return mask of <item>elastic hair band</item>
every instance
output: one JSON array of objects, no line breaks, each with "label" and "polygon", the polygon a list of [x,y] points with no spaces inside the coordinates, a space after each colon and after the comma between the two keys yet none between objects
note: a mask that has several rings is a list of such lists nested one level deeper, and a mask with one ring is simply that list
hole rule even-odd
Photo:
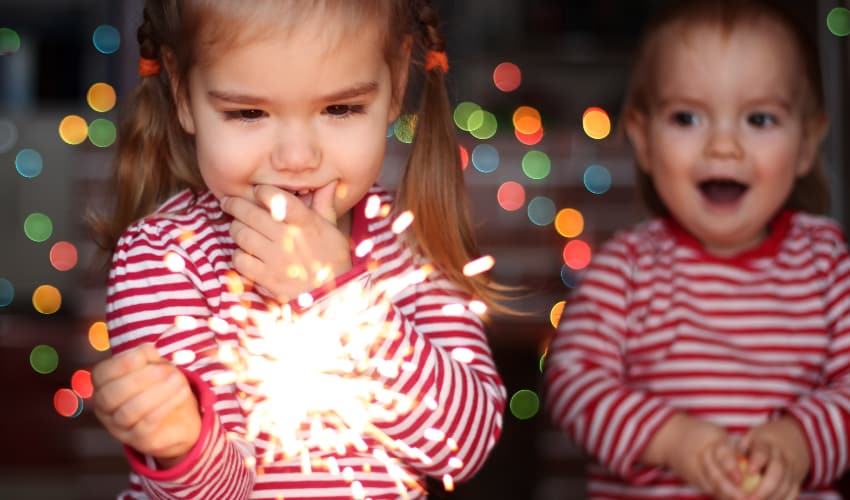
[{"label": "elastic hair band", "polygon": [[155,59],[150,59],[142,57],[139,60],[139,65],[138,69],[140,77],[145,77],[157,75],[159,74],[161,69],[159,61]]},{"label": "elastic hair band", "polygon": [[445,51],[429,50],[425,52],[425,71],[430,71],[436,68],[440,68],[443,74],[447,74],[449,69],[447,56]]}]

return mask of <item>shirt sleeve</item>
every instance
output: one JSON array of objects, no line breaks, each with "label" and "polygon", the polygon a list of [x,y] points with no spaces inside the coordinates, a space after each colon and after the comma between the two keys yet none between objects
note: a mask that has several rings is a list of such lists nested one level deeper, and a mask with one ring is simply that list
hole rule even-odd
[{"label": "shirt sleeve", "polygon": [[662,468],[642,466],[638,461],[654,435],[674,412],[662,399],[647,392],[631,388],[626,380],[625,369],[628,303],[632,268],[629,246],[621,240],[614,239],[599,250],[575,293],[566,306],[556,333],[550,345],[544,369],[550,412],[555,424],[564,431],[599,463],[633,483],[643,484],[658,476]]},{"label": "shirt sleeve", "polygon": [[[161,355],[168,357],[180,350],[191,350],[195,360],[182,366],[198,399],[202,418],[201,434],[195,446],[181,463],[169,469],[158,469],[151,458],[128,448],[127,455],[138,483],[133,485],[150,498],[247,498],[254,485],[254,469],[245,465],[245,458],[253,453],[252,447],[241,439],[228,437],[228,433],[243,434],[245,419],[236,400],[233,385],[210,383],[214,376],[224,369],[212,354],[217,344],[207,320],[212,316],[200,286],[202,278],[184,249],[157,226],[137,225],[126,233],[119,242],[114,253],[107,291],[107,316],[112,352],[116,354],[149,342],[155,344]],[[170,254],[179,257],[185,266],[176,271],[168,268],[165,257]]]},{"label": "shirt sleeve", "polygon": [[823,368],[821,382],[816,390],[804,395],[785,411],[797,420],[803,431],[809,448],[811,463],[809,488],[832,485],[848,468],[848,454],[850,450],[850,385],[850,257],[842,234],[835,228],[830,243],[833,255],[827,269],[826,282],[827,286],[826,301],[827,320],[831,334],[828,347],[828,357]]}]

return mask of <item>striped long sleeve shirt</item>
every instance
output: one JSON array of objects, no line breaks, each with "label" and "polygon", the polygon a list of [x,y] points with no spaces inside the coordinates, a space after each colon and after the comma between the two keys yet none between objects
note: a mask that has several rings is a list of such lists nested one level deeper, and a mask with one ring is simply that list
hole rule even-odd
[{"label": "striped long sleeve shirt", "polygon": [[692,237],[671,219],[656,219],[617,234],[599,249],[573,297],[568,302],[548,354],[545,375],[549,396],[549,410],[556,424],[591,456],[588,491],[591,498],[646,499],[703,498],[696,489],[684,484],[666,470],[643,465],[638,461],[653,436],[674,412],[683,412],[723,427],[734,436],[779,415],[792,415],[804,432],[811,458],[811,470],[801,498],[839,498],[831,486],[848,468],[850,433],[850,260],[842,231],[828,219],[801,213],[784,212],[773,222],[769,237],[758,247],[727,260],[706,254]]},{"label": "striped long sleeve shirt", "polygon": [[425,476],[463,481],[479,469],[500,435],[506,392],[496,370],[480,318],[468,308],[470,298],[435,270],[425,274],[422,259],[391,229],[392,217],[366,217],[366,200],[375,195],[385,207],[393,203],[390,195],[376,186],[352,212],[352,248],[370,239],[371,252],[352,252],[353,270],[337,278],[335,285],[310,292],[317,303],[330,300],[347,288],[399,282],[376,317],[374,307],[364,310],[362,319],[356,310],[350,312],[352,326],[362,322],[379,323],[392,332],[371,348],[375,355],[402,369],[394,376],[371,371],[387,390],[408,395],[415,404],[397,418],[375,421],[373,432],[362,435],[367,448],[311,449],[307,469],[303,461],[279,453],[269,460],[266,451],[276,443],[266,434],[248,430],[256,386],[217,380],[230,366],[208,354],[225,345],[237,345],[251,334],[240,310],[268,312],[274,303],[257,287],[245,286],[233,270],[231,259],[236,246],[228,232],[231,219],[222,213],[215,197],[207,191],[196,197],[186,190],[168,201],[156,213],[129,227],[116,246],[108,284],[107,317],[112,351],[116,354],[146,342],[153,342],[164,357],[191,350],[196,359],[183,368],[198,398],[202,416],[202,431],[197,443],[180,465],[160,471],[151,459],[127,448],[131,469],[129,488],[118,498],[282,499],[421,498]]}]

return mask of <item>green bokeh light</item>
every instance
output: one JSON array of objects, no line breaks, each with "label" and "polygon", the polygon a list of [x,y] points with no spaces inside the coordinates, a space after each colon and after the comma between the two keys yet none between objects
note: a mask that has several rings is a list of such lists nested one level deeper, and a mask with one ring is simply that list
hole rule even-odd
[{"label": "green bokeh light", "polygon": [[827,26],[830,32],[837,36],[846,36],[850,35],[850,9],[842,7],[836,7],[831,9],[826,19]]},{"label": "green bokeh light", "polygon": [[94,120],[89,124],[88,133],[89,140],[96,146],[103,148],[111,146],[115,142],[117,134],[115,125],[109,120],[100,118]]},{"label": "green bokeh light", "polygon": [[416,116],[412,114],[402,114],[396,121],[393,127],[393,132],[395,136],[400,142],[408,144],[412,143],[415,134],[416,120]]},{"label": "green bokeh light", "polygon": [[[498,129],[498,124],[495,115],[487,111],[474,112],[470,119],[470,134],[474,137],[481,140],[486,140],[492,138],[496,133]],[[481,124],[473,129],[473,122],[478,120],[478,115],[480,117]]]},{"label": "green bokeh light", "polygon": [[53,347],[46,345],[38,345],[31,351],[30,358],[30,364],[35,371],[41,374],[49,374],[57,369],[59,361],[59,357],[57,352]]},{"label": "green bokeh light", "polygon": [[538,395],[534,391],[523,389],[518,391],[511,397],[509,405],[511,412],[517,419],[526,420],[535,416],[539,410],[540,402]]},{"label": "green bokeh light", "polygon": [[25,220],[24,225],[24,231],[28,238],[35,242],[44,242],[52,236],[53,226],[51,219],[46,215],[38,212],[30,214]]},{"label": "green bokeh light", "polygon": [[540,151],[533,150],[526,153],[522,160],[522,167],[523,171],[528,178],[535,180],[540,180],[545,178],[551,173],[551,161],[547,154]]},{"label": "green bokeh light", "polygon": [[11,54],[17,52],[20,48],[21,43],[20,38],[17,32],[9,28],[0,28],[0,55]]},{"label": "green bokeh light", "polygon": [[469,124],[471,116],[474,112],[482,110],[478,104],[471,102],[461,102],[456,107],[453,114],[453,118],[455,123],[458,128],[464,131],[470,131]]}]

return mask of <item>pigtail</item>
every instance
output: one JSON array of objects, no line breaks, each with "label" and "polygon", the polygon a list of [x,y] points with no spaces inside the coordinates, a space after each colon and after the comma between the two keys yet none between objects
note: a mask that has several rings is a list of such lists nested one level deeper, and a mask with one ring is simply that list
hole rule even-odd
[{"label": "pigtail", "polygon": [[428,1],[413,1],[414,20],[418,25],[421,44],[427,60],[415,135],[405,171],[398,193],[399,206],[415,213],[413,225],[417,248],[452,281],[497,310],[506,311],[498,303],[503,299],[500,287],[483,275],[468,277],[463,274],[463,266],[480,255],[474,238],[459,151],[445,79],[447,64],[445,60],[445,43],[438,29],[438,17]]},{"label": "pigtail", "polygon": [[200,188],[203,184],[195,164],[194,148],[191,139],[182,129],[176,117],[176,110],[167,72],[157,69],[164,66],[162,48],[170,33],[175,33],[175,18],[179,8],[175,0],[162,2],[148,2],[144,10],[144,20],[137,32],[141,58],[140,71],[141,80],[124,108],[125,115],[119,128],[118,151],[115,158],[111,193],[115,201],[110,211],[89,216],[89,220],[96,242],[102,251],[109,256],[123,231],[132,223],[150,213],[170,196],[187,187]]}]

